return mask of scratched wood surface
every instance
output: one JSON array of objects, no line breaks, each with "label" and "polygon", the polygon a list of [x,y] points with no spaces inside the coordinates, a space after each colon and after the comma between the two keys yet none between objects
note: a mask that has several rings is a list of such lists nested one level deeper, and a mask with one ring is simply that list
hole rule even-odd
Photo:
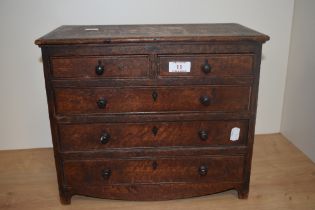
[{"label": "scratched wood surface", "polygon": [[279,134],[273,134],[271,135],[258,135],[255,140],[250,191],[249,198],[246,200],[238,199],[235,191],[229,191],[212,195],[195,198],[166,201],[152,202],[145,202],[123,201],[100,199],[78,196],[73,196],[71,205],[67,206],[60,204],[58,193],[56,174],[54,166],[53,152],[52,148],[44,149],[15,150],[9,151],[0,151],[0,209],[21,210],[19,209],[28,210],[47,209],[45,210],[82,209],[92,210],[100,209],[104,210],[111,209],[120,210],[125,209],[134,210],[171,210],[224,209],[243,210],[249,209],[262,210],[303,210],[315,210],[315,164],[312,162],[300,151]]},{"label": "scratched wood surface", "polygon": [[[96,197],[129,200],[164,200],[193,197],[234,189],[238,191],[239,198],[246,198],[248,194],[257,100],[262,43],[268,40],[268,36],[238,24],[174,24],[170,25],[62,26],[34,42],[42,48],[44,72],[56,166],[59,185],[61,202],[69,205],[72,195],[84,195]],[[127,143],[121,145],[126,149],[87,150],[81,147],[81,152],[65,150],[62,139],[59,134],[61,125],[69,123],[100,123],[115,123],[152,122],[159,117],[158,122],[181,122],[187,117],[196,122],[203,120],[207,114],[213,114],[207,120],[218,117],[222,120],[248,120],[248,127],[244,130],[247,134],[243,145],[224,144],[210,147],[199,145],[192,147],[182,147],[177,144],[171,146],[150,148],[144,147],[128,148]],[[192,71],[174,75],[163,75],[164,64],[179,57],[192,63]],[[99,164],[98,159],[115,159],[126,159],[126,162],[106,162]],[[195,157],[194,161],[176,161],[182,156]],[[102,140],[97,143],[103,146],[108,139],[107,135],[100,133]],[[99,184],[96,179],[103,179],[104,186]],[[149,175],[159,176],[142,176],[142,169]],[[180,136],[176,135],[175,143],[181,141]],[[167,162],[158,158],[170,157]],[[209,135],[208,131],[203,131],[202,136]],[[84,140],[93,140],[89,134]],[[129,159],[147,159],[135,162]],[[68,162],[78,161],[74,166]],[[77,182],[70,180],[81,177]],[[205,160],[200,156],[210,156]],[[223,130],[214,136],[222,135]],[[176,170],[181,164],[182,170]],[[107,185],[106,180],[113,180]],[[126,135],[123,141],[129,140]],[[148,121],[141,121],[144,117]],[[213,157],[220,156],[220,160]]]},{"label": "scratched wood surface", "polygon": [[108,43],[131,42],[143,42],[170,41],[174,42],[179,41],[255,41],[264,42],[270,39],[265,35],[235,23],[228,23],[224,24],[175,24],[153,25],[97,25],[93,26],[77,25],[64,25],[49,33],[34,42],[38,45],[62,44],[67,43],[67,44]]}]

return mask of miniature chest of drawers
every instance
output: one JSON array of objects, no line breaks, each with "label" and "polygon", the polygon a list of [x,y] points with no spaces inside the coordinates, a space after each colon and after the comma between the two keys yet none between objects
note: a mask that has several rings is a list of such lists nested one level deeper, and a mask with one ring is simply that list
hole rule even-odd
[{"label": "miniature chest of drawers", "polygon": [[232,189],[237,190],[240,199],[248,196],[255,123],[261,54],[262,45],[270,37],[237,24],[184,24],[180,25],[62,26],[34,42],[42,48],[44,72],[60,197],[62,203],[69,204],[73,195],[83,195],[102,198],[130,200],[165,200],[206,195]]}]

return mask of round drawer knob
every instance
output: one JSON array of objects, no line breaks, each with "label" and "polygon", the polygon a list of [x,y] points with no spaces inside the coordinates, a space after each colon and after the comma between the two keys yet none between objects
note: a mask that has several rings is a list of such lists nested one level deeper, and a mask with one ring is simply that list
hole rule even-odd
[{"label": "round drawer knob", "polygon": [[208,172],[208,167],[203,165],[199,167],[199,175],[202,176],[206,176]]},{"label": "round drawer knob", "polygon": [[100,138],[101,145],[102,144],[107,144],[109,141],[111,137],[110,134],[105,132],[105,133],[102,134]]},{"label": "round drawer knob", "polygon": [[104,109],[105,108],[107,104],[107,100],[103,98],[101,98],[97,101],[97,105],[100,109]]},{"label": "round drawer knob", "polygon": [[101,174],[104,179],[109,179],[112,173],[111,169],[103,169],[101,173]]},{"label": "round drawer knob", "polygon": [[210,64],[208,64],[208,60],[207,59],[202,67],[202,71],[206,74],[207,74],[211,72],[211,68],[212,68]]},{"label": "round drawer knob", "polygon": [[199,132],[199,136],[201,140],[206,141],[208,138],[208,133],[206,131],[202,130],[200,131]]},{"label": "round drawer knob", "polygon": [[95,71],[97,75],[102,75],[103,74],[105,69],[104,66],[104,64],[103,66],[99,60],[97,67],[96,65],[95,70]]},{"label": "round drawer knob", "polygon": [[200,103],[205,106],[209,106],[211,103],[211,98],[207,96],[201,96],[200,99]]}]

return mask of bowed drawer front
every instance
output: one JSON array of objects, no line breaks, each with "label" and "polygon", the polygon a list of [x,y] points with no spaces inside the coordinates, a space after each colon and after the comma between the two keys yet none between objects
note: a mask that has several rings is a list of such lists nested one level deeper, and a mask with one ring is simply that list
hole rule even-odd
[{"label": "bowed drawer front", "polygon": [[237,190],[240,199],[248,196],[258,90],[261,46],[270,37],[237,24],[194,24],[190,25],[147,25],[113,26],[63,26],[35,41],[42,49],[45,79],[60,197],[62,204],[70,204],[72,195],[86,195],[100,198],[134,200],[165,200],[206,195],[233,189]]},{"label": "bowed drawer front", "polygon": [[178,183],[195,182],[241,182],[243,173],[242,166],[244,162],[244,157],[240,156],[229,156],[225,157],[194,157],[162,158],[142,159],[104,160],[65,161],[64,165],[66,183],[72,186],[89,185],[96,186],[109,185],[126,184],[169,183],[180,182]]}]

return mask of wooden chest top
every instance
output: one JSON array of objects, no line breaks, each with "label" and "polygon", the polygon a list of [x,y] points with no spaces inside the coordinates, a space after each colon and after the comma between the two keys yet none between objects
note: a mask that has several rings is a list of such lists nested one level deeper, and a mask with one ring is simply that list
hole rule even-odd
[{"label": "wooden chest top", "polygon": [[58,28],[35,41],[35,44],[40,45],[78,44],[95,44],[110,43],[133,42],[157,42],[164,41],[168,42],[185,41],[249,41],[266,42],[270,37],[238,24],[232,23],[225,24],[179,24],[157,25],[87,25],[65,25]]}]

